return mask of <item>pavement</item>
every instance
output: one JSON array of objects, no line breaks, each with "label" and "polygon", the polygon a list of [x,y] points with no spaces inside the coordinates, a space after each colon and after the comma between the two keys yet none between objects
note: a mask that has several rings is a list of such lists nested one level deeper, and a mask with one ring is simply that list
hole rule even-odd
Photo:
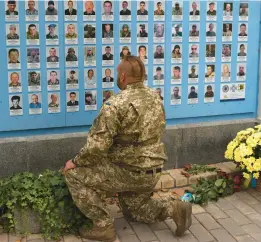
[{"label": "pavement", "polygon": [[[175,223],[169,219],[164,222],[161,222],[149,225],[135,222],[128,222],[123,216],[116,203],[109,206],[112,214],[115,218],[115,225],[118,237],[116,242],[202,242],[261,242],[261,192],[251,189],[252,190],[242,191],[227,197],[219,199],[218,202],[212,202],[205,206],[193,205],[193,224],[182,238],[175,237],[174,232],[176,229]],[[51,242],[41,238],[41,235],[31,235],[26,238],[22,238],[9,234],[0,234],[0,242]],[[72,235],[62,237],[62,242],[89,242],[90,240],[83,239]]]}]

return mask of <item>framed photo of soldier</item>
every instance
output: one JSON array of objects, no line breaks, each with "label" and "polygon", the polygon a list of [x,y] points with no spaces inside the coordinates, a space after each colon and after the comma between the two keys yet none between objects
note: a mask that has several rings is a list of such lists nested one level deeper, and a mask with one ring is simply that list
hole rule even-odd
[{"label": "framed photo of soldier", "polygon": [[65,0],[64,3],[64,20],[67,21],[77,21],[77,16],[78,12],[77,5],[77,1],[73,0],[75,1],[69,0],[70,1],[66,0]]},{"label": "framed photo of soldier", "polygon": [[231,62],[231,57],[232,47],[231,49],[232,45],[230,44],[223,44],[222,47],[222,62]]},{"label": "framed photo of soldier", "polygon": [[69,45],[78,44],[78,33],[77,24],[73,23],[65,23],[65,44],[71,44]]},{"label": "framed photo of soldier", "polygon": [[48,113],[60,113],[60,93],[56,92],[52,92],[50,93],[49,91],[48,96]]},{"label": "framed photo of soldier", "polygon": [[86,91],[85,92],[85,111],[88,111],[97,110],[97,91],[95,90],[88,90]]},{"label": "framed photo of soldier", "polygon": [[182,21],[183,19],[183,1],[177,0],[176,1],[172,1],[172,21]]},{"label": "framed photo of soldier", "polygon": [[206,50],[205,61],[208,62],[216,62],[216,45],[214,44],[206,44]]},{"label": "framed photo of soldier", "polygon": [[213,64],[206,64],[205,67],[205,83],[211,83],[215,82],[215,65]]},{"label": "framed photo of soldier", "polygon": [[96,24],[90,23],[84,25],[84,44],[95,44],[96,42]]},{"label": "framed photo of soldier", "polygon": [[106,0],[104,1],[105,0],[101,1],[102,7],[102,21],[114,21],[114,1],[108,1]]},{"label": "framed photo of soldier", "polygon": [[244,23],[246,22],[242,23],[242,22],[238,24],[238,41],[247,41],[248,39],[248,23]]},{"label": "framed photo of soldier", "polygon": [[216,42],[216,23],[210,22],[212,23],[206,23],[206,42]]},{"label": "framed photo of soldier", "polygon": [[38,45],[40,44],[39,35],[39,24],[31,23],[30,24],[26,24],[26,41],[27,45]]},{"label": "framed photo of soldier", "polygon": [[246,63],[238,63],[237,66],[237,79],[235,80],[240,81],[246,81],[246,76],[247,72],[246,67]]},{"label": "framed photo of soldier", "polygon": [[189,29],[189,42],[199,42],[200,26],[200,24],[198,23],[190,23],[189,26],[190,26]]},{"label": "framed photo of soldier", "polygon": [[50,91],[55,91],[60,90],[60,70],[54,69],[56,70],[52,69],[54,70],[47,70],[47,90]]},{"label": "framed photo of soldier", "polygon": [[120,21],[131,21],[131,1],[130,1],[123,0],[119,1],[120,7],[119,5],[120,10],[120,14],[119,12],[120,17]]},{"label": "framed photo of soldier", "polygon": [[207,1],[206,4],[207,13],[207,17],[206,20],[209,21],[216,21],[217,19],[217,2],[215,1]]},{"label": "framed photo of soldier", "polygon": [[197,104],[198,102],[198,85],[188,85],[188,104]]},{"label": "framed photo of soldier", "polygon": [[131,43],[131,25],[128,23],[123,23],[125,24],[120,24],[120,34],[119,32],[120,38],[120,43]]},{"label": "framed photo of soldier", "polygon": [[110,97],[114,95],[114,90],[112,90],[106,89],[108,90],[103,90],[103,103],[105,103]]},{"label": "framed photo of soldier", "polygon": [[46,47],[46,62],[47,68],[59,68],[59,47],[57,46],[49,46],[51,47]]},{"label": "framed photo of soldier", "polygon": [[231,42],[232,40],[232,32],[233,28],[232,27],[232,23],[223,23],[223,30],[222,41],[227,42]]},{"label": "framed photo of soldier", "polygon": [[231,80],[231,63],[223,63],[221,66],[221,82],[230,82]]},{"label": "framed photo of soldier", "polygon": [[171,84],[181,84],[182,82],[182,66],[178,65],[172,65],[171,70]]},{"label": "framed photo of soldier", "polygon": [[198,63],[199,61],[199,44],[189,44],[189,63]]},{"label": "framed photo of soldier", "polygon": [[191,64],[193,65],[189,65],[188,70],[188,83],[192,84],[193,83],[198,83],[199,79],[199,65],[197,64]]},{"label": "framed photo of soldier", "polygon": [[172,44],[172,63],[182,63],[182,45],[180,44]]},{"label": "framed photo of soldier", "polygon": [[79,110],[79,92],[77,91],[68,91],[66,97],[66,103],[67,109],[66,107],[67,112],[78,112]]},{"label": "framed photo of soldier", "polygon": [[232,21],[233,19],[233,2],[224,2],[223,7],[223,21]]},{"label": "framed photo of soldier", "polygon": [[27,68],[29,69],[40,68],[40,48],[36,47],[37,48],[27,48]]},{"label": "framed photo of soldier", "polygon": [[30,1],[32,0],[28,0],[26,1],[25,2],[25,11],[26,21],[39,21],[39,6],[38,2],[39,2],[38,0]]},{"label": "framed photo of soldier", "polygon": [[182,87],[180,86],[171,86],[170,96],[171,104],[172,105],[180,105],[181,103],[182,91]]},{"label": "framed photo of soldier", "polygon": [[247,45],[248,47],[247,43],[238,43],[238,50],[237,57],[237,61],[241,62],[243,61],[247,61]]},{"label": "framed photo of soldier", "polygon": [[97,83],[96,72],[96,68],[91,68],[93,67],[86,69],[84,71],[84,88],[87,89],[93,89],[97,88]]},{"label": "framed photo of soldier", "polygon": [[46,36],[46,45],[59,45],[59,28],[57,24],[55,23],[47,23],[49,24],[45,24]]},{"label": "framed photo of soldier", "polygon": [[9,24],[6,24],[6,43],[7,47],[9,45],[15,46],[13,45],[20,45],[20,29],[19,24],[13,23]]},{"label": "framed photo of soldier", "polygon": [[13,95],[9,95],[9,104],[10,116],[18,116],[23,115],[23,98],[21,94],[11,94]]},{"label": "framed photo of soldier", "polygon": [[155,86],[160,85],[164,85],[164,66],[154,66],[153,69],[153,84],[154,86],[157,85]]},{"label": "framed photo of soldier", "polygon": [[249,11],[249,3],[247,2],[242,2],[244,3],[240,3],[239,8],[239,21],[248,21]]},{"label": "framed photo of soldier", "polygon": [[190,1],[189,4],[189,17],[190,21],[200,21],[200,1]]},{"label": "framed photo of soldier", "polygon": [[79,87],[79,74],[77,69],[66,69],[66,88],[67,90],[71,90],[78,89]]},{"label": "framed photo of soldier", "polygon": [[77,67],[78,65],[78,47],[76,46],[66,46],[65,49],[65,53],[66,67]]},{"label": "framed photo of soldier", "polygon": [[29,114],[42,114],[42,98],[41,93],[30,93],[29,95],[28,93],[29,109]]},{"label": "framed photo of soldier", "polygon": [[9,71],[8,74],[8,85],[9,93],[17,93],[22,92],[22,87],[21,72],[19,71]]},{"label": "framed photo of soldier", "polygon": [[154,21],[165,21],[165,0],[161,1],[156,1],[152,2],[154,3]]},{"label": "framed photo of soldier", "polygon": [[159,87],[155,87],[151,88],[154,89],[155,93],[158,95],[162,102],[164,102],[164,87],[163,87],[157,86]]},{"label": "framed photo of soldier", "polygon": [[137,43],[148,43],[148,23],[137,23]]},{"label": "framed photo of soldier", "polygon": [[8,68],[9,69],[21,69],[20,56],[20,48],[8,48],[7,51]]},{"label": "framed photo of soldier", "polygon": [[96,20],[96,16],[95,1],[84,0],[83,3],[83,10],[84,8],[83,16],[83,20],[86,21],[94,21]]},{"label": "framed photo of soldier", "polygon": [[165,35],[164,36],[165,30],[165,28],[164,23],[154,23],[154,43],[164,43],[164,39]]},{"label": "framed photo of soldier", "polygon": [[28,87],[28,91],[30,92],[34,92],[41,91],[41,75],[40,70],[31,70],[33,71],[28,71],[27,73]]},{"label": "framed photo of soldier", "polygon": [[14,22],[19,21],[19,1],[15,0],[16,1],[5,1],[5,21],[12,21]]},{"label": "framed photo of soldier", "polygon": [[113,24],[107,23],[103,24],[102,25],[102,43],[105,44],[111,43],[111,45],[114,41],[114,31]]},{"label": "framed photo of soldier", "polygon": [[182,33],[183,28],[182,27],[182,23],[174,23],[176,24],[172,24],[172,42],[182,42],[182,38],[183,32]]},{"label": "framed photo of soldier", "polygon": [[148,21],[148,10],[150,2],[151,1],[137,1],[137,21]]},{"label": "framed photo of soldier", "polygon": [[148,50],[147,52],[148,48],[148,45],[138,45],[137,48],[137,56],[142,60],[145,65],[148,64]]},{"label": "framed photo of soldier", "polygon": [[96,46],[84,46],[84,66],[96,66]]},{"label": "framed photo of soldier", "polygon": [[102,88],[113,88],[114,86],[114,71],[113,67],[105,67],[107,68],[102,68]]},{"label": "framed photo of soldier", "polygon": [[45,0],[45,21],[58,21],[58,1],[56,0]]},{"label": "framed photo of soldier", "polygon": [[215,85],[213,84],[206,84],[204,87],[205,92],[204,95],[204,103],[210,103],[214,102],[214,101]]},{"label": "framed photo of soldier", "polygon": [[154,57],[153,62],[155,64],[164,64],[164,45],[160,44],[158,45],[154,45],[153,48],[153,59]]},{"label": "framed photo of soldier", "polygon": [[120,59],[122,59],[126,56],[132,55],[131,54],[131,46],[130,45],[126,46],[128,45],[123,45],[121,46],[120,47]]}]

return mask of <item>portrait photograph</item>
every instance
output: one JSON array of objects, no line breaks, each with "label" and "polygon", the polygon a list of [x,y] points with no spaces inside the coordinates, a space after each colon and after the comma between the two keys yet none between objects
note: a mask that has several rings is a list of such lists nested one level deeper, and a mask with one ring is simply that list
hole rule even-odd
[{"label": "portrait photograph", "polygon": [[208,62],[216,62],[216,45],[214,44],[206,44],[206,50],[205,61]]},{"label": "portrait photograph", "polygon": [[215,82],[215,65],[213,64],[208,64],[206,65],[205,66],[205,83],[210,83]]},{"label": "portrait photograph", "polygon": [[6,24],[6,45],[20,45],[20,29],[19,24],[15,24],[11,23],[13,24]]},{"label": "portrait photograph", "polygon": [[66,100],[67,112],[78,112],[79,110],[79,92],[77,91],[68,91],[66,96]]},{"label": "portrait photograph", "polygon": [[172,44],[172,63],[182,63],[182,45],[180,44]]},{"label": "portrait photograph", "polygon": [[190,21],[199,21],[200,19],[200,1],[190,1],[189,4],[189,17]]},{"label": "portrait photograph", "polygon": [[113,29],[113,24],[107,23],[103,24],[102,25],[102,43],[113,43],[114,41],[114,33],[113,31],[114,27]]},{"label": "portrait photograph", "polygon": [[237,81],[246,81],[246,76],[247,72],[246,67],[246,63],[238,63],[237,66]]},{"label": "portrait photograph", "polygon": [[164,66],[154,66],[153,69],[153,85],[164,85]]},{"label": "portrait photograph", "polygon": [[83,20],[86,21],[94,21],[96,20],[96,16],[95,1],[91,1],[87,0],[88,1],[83,1],[83,11],[84,9],[83,16]]},{"label": "portrait photograph", "polygon": [[165,21],[165,1],[154,1],[154,21]]},{"label": "portrait photograph", "polygon": [[104,0],[106,1],[101,1],[102,7],[102,21],[114,21],[114,5],[113,7],[114,1],[110,1]]},{"label": "portrait photograph", "polygon": [[27,48],[27,68],[30,69],[36,68],[40,68],[40,48]]},{"label": "portrait photograph", "polygon": [[78,65],[78,47],[76,46],[66,46],[65,49],[65,53],[66,67],[77,67]]},{"label": "portrait photograph", "polygon": [[172,24],[172,42],[182,42],[182,33],[183,35],[182,31],[183,29],[182,27],[182,23],[174,23],[176,24]]},{"label": "portrait photograph", "polygon": [[154,45],[153,48],[153,60],[154,58],[153,63],[156,64],[164,64],[164,45],[160,45],[162,44],[158,45]]},{"label": "portrait photograph", "polygon": [[183,1],[172,1],[172,21],[181,21],[183,18]]},{"label": "portrait photograph", "polygon": [[29,114],[42,114],[42,98],[41,93],[31,93],[33,94],[28,94],[29,108]]},{"label": "portrait photograph", "polygon": [[32,23],[30,24],[26,24],[26,41],[27,45],[38,45],[40,44],[39,37],[39,24]]},{"label": "portrait photograph", "polygon": [[46,50],[46,56],[47,68],[59,68],[59,47],[47,47]]},{"label": "portrait photograph", "polygon": [[12,72],[8,72],[8,85],[9,93],[17,93],[22,92],[22,87],[21,72],[19,71],[10,71]]},{"label": "portrait photograph", "polygon": [[52,91],[56,90],[54,91],[60,90],[60,70],[56,70],[57,69],[53,70],[47,70],[47,87],[48,91]]},{"label": "portrait photograph", "polygon": [[194,104],[198,103],[198,85],[188,85],[188,104]]},{"label": "portrait photograph", "polygon": [[209,103],[214,102],[214,95],[215,89],[214,91],[215,85],[213,84],[208,84],[204,86],[205,93],[204,94],[204,103]]},{"label": "portrait photograph", "polygon": [[148,64],[148,45],[140,45],[138,46],[137,47],[137,56],[142,60],[145,65]]},{"label": "portrait photograph", "polygon": [[20,94],[12,94],[14,95],[9,95],[9,104],[10,116],[16,116],[23,115],[23,102],[22,95]]},{"label": "portrait photograph", "polygon": [[93,67],[86,69],[84,71],[84,88],[86,89],[90,89],[97,88],[96,70],[96,68],[91,68]]},{"label": "portrait photograph", "polygon": [[223,7],[223,21],[232,21],[233,19],[233,2],[224,2]]},{"label": "portrait photograph", "polygon": [[120,11],[119,16],[120,14],[120,21],[131,21],[131,1],[130,1],[123,0],[119,1],[119,5],[120,5],[119,7]]},{"label": "portrait photograph", "polygon": [[105,67],[107,68],[102,68],[102,88],[113,88],[114,86],[114,71],[113,67]]},{"label": "portrait photograph", "polygon": [[216,23],[210,22],[212,23],[206,23],[206,42],[216,42]]},{"label": "portrait photograph", "polygon": [[137,20],[140,21],[148,21],[148,10],[150,2],[151,1],[137,1]]},{"label": "portrait photograph", "polygon": [[173,65],[171,68],[171,84],[181,84],[182,82],[182,66],[178,65]]},{"label": "portrait photograph", "polygon": [[223,63],[221,66],[221,82],[230,82],[231,80],[231,63]]},{"label": "portrait photograph", "polygon": [[54,0],[56,1],[51,0],[49,1],[45,1],[45,21],[58,21],[58,1]]},{"label": "portrait photograph", "polygon": [[164,43],[164,39],[165,27],[163,23],[154,23],[154,43]]},{"label": "portrait photograph", "polygon": [[216,21],[217,19],[217,2],[215,1],[208,1],[206,2],[207,16],[207,21]]},{"label": "portrait photograph", "polygon": [[110,46],[103,46],[102,53],[102,64],[103,66],[110,65],[114,65],[114,46],[112,45]]},{"label": "portrait photograph", "polygon": [[224,42],[230,41],[228,42],[232,41],[232,34],[233,28],[232,23],[223,23],[223,28],[222,41],[226,41]]},{"label": "portrait photograph", "polygon": [[74,1],[70,0],[65,0],[64,3],[64,20],[67,21],[77,21],[77,12],[78,14],[77,5],[77,1],[73,0]]},{"label": "portrait photograph", "polygon": [[95,90],[87,90],[89,91],[85,91],[85,111],[97,110],[97,91]]},{"label": "portrait photograph", "polygon": [[77,69],[66,69],[66,88],[67,90],[74,89],[78,89],[79,87],[79,73]]},{"label": "portrait photograph", "polygon": [[8,48],[7,51],[8,68],[9,69],[21,69],[20,54],[20,48]]},{"label": "portrait photograph", "polygon": [[137,23],[137,43],[148,43],[148,23]]},{"label": "portrait photograph", "polygon": [[247,43],[238,43],[238,50],[237,57],[237,61],[247,61]]},{"label": "portrait photograph", "polygon": [[29,92],[41,91],[41,74],[39,70],[31,70],[33,71],[28,71],[27,73],[28,89]]},{"label": "portrait photograph", "polygon": [[124,24],[120,24],[120,43],[131,43],[131,25],[128,23],[129,24],[125,23]]},{"label": "portrait photograph", "polygon": [[170,91],[170,95],[171,105],[180,105],[181,103],[182,91],[182,87],[180,86],[171,86]]},{"label": "portrait photograph", "polygon": [[84,65],[87,66],[95,66],[96,64],[96,46],[84,46]]},{"label": "portrait photograph", "polygon": [[38,0],[34,1],[28,0],[29,1],[25,1],[25,11],[26,21],[39,21],[39,3],[38,5],[39,1]]},{"label": "portrait photograph", "polygon": [[222,62],[231,62],[231,53],[232,49],[231,48],[231,44],[223,44],[222,47]]},{"label": "portrait photograph", "polygon": [[49,23],[51,24],[46,24],[45,26],[46,36],[45,34],[46,40],[46,45],[59,45],[59,35],[58,37],[59,32],[59,28],[57,24],[55,23]]},{"label": "portrait photograph", "polygon": [[200,24],[198,23],[190,23],[189,26],[189,42],[199,42],[200,26]]},{"label": "portrait photograph", "polygon": [[127,56],[130,56],[131,54],[131,46],[122,45],[124,46],[120,46],[120,59],[122,59]]},{"label": "portrait photograph", "polygon": [[199,61],[199,44],[190,44],[189,47],[189,63],[198,63]]},{"label": "portrait photograph", "polygon": [[164,100],[164,87],[153,87],[154,92],[155,90],[156,96],[157,94],[163,103]]},{"label": "portrait photograph", "polygon": [[188,70],[188,83],[198,83],[199,77],[199,65],[197,64],[192,64],[194,65],[189,65]]},{"label": "portrait photograph", "polygon": [[96,42],[96,24],[89,23],[85,25],[84,26],[84,43],[87,44],[95,44]]},{"label": "portrait photograph", "polygon": [[56,92],[50,92],[52,93],[48,93],[48,113],[59,113],[60,111],[60,93]]},{"label": "portrait photograph", "polygon": [[5,20],[8,21],[18,21],[19,19],[19,11],[18,13],[19,5],[18,7],[19,1],[15,0],[17,1],[5,1]]},{"label": "portrait photograph", "polygon": [[242,22],[238,24],[238,41],[247,41],[248,39],[248,23],[242,23]]},{"label": "portrait photograph", "polygon": [[65,23],[65,44],[78,44],[78,33],[77,24],[75,23]]},{"label": "portrait photograph", "polygon": [[103,103],[105,103],[110,97],[114,95],[114,91],[112,90],[103,90]]},{"label": "portrait photograph", "polygon": [[249,11],[249,3],[247,2],[243,2],[245,3],[240,3],[239,8],[239,21],[248,21]]}]

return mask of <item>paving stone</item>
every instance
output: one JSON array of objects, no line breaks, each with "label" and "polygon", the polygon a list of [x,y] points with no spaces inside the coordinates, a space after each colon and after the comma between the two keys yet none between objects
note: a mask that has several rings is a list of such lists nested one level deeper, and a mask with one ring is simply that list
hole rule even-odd
[{"label": "paving stone", "polygon": [[182,237],[178,238],[178,241],[181,242],[198,242],[198,240],[188,231],[186,231]]},{"label": "paving stone", "polygon": [[256,197],[261,196],[261,193],[258,191],[254,189],[248,189],[247,192],[248,193],[254,197]]},{"label": "paving stone", "polygon": [[157,240],[156,236],[155,235],[151,229],[147,224],[143,224],[135,225],[136,224],[132,225],[133,229],[135,232],[140,241],[146,241]]},{"label": "paving stone", "polygon": [[250,193],[244,192],[240,192],[236,194],[238,198],[239,196],[240,200],[248,204],[249,205],[251,205],[259,203],[259,201],[255,198],[252,196],[248,194]]},{"label": "paving stone", "polygon": [[229,202],[223,198],[219,198],[217,202],[214,204],[217,206],[222,210],[225,211],[225,210],[234,209],[235,207]]},{"label": "paving stone", "polygon": [[115,218],[113,219],[120,218],[124,217],[119,206],[115,203],[113,204],[108,205],[108,208],[110,212],[111,217]]},{"label": "paving stone", "polygon": [[124,235],[121,239],[120,237],[120,242],[140,242],[140,241],[136,235],[132,235],[128,234],[129,235]]},{"label": "paving stone", "polygon": [[238,197],[234,196],[229,196],[231,197],[224,198],[227,200],[232,203],[233,203],[233,206],[239,210],[245,215],[253,213],[256,213],[256,211],[248,205],[245,203],[241,201],[240,200]]},{"label": "paving stone", "polygon": [[221,228],[221,227],[214,219],[210,214],[206,213],[202,213],[200,214],[196,214],[195,216],[202,225],[208,230],[210,230],[214,229]]},{"label": "paving stone", "polygon": [[201,242],[211,242],[215,239],[214,238],[201,224],[195,224],[191,225],[190,229],[189,229],[192,234]]},{"label": "paving stone", "polygon": [[246,232],[238,225],[230,218],[225,218],[227,219],[222,219],[216,220],[233,236],[238,236],[246,234]]},{"label": "paving stone", "polygon": [[245,235],[241,236],[237,236],[235,237],[238,242],[257,242],[249,235]]},{"label": "paving stone", "polygon": [[168,228],[166,224],[163,222],[155,222],[157,223],[149,224],[150,228],[154,231],[165,229],[167,229]]},{"label": "paving stone", "polygon": [[164,242],[178,242],[177,238],[176,238],[171,230],[168,229],[166,230],[155,231],[156,236],[158,237],[159,241]]},{"label": "paving stone", "polygon": [[196,216],[192,215],[192,224],[196,224],[200,222],[194,217]]},{"label": "paving stone", "polygon": [[40,241],[39,242],[41,241],[44,242],[44,239],[41,234],[32,234],[28,236],[27,237],[27,242],[32,242],[30,241],[34,242],[38,241],[36,242]]},{"label": "paving stone", "polygon": [[260,242],[261,240],[261,233],[254,233],[250,235],[258,242]]},{"label": "paving stone", "polygon": [[205,213],[206,212],[200,205],[194,204],[192,206],[192,214],[193,214],[196,215],[194,214]]},{"label": "paving stone", "polygon": [[[15,235],[9,234],[9,240],[7,241],[12,242],[17,242],[15,241],[24,242],[26,241],[26,238],[24,237]],[[0,241],[2,242],[1,239]]]},{"label": "paving stone", "polygon": [[204,206],[204,209],[209,213],[216,219],[225,218],[227,218],[227,215],[218,207],[213,203],[209,203],[208,205]]},{"label": "paving stone", "polygon": [[261,202],[261,194],[260,196],[256,196],[255,198]]},{"label": "paving stone", "polygon": [[133,235],[135,234],[132,228],[128,222],[127,222],[125,218],[118,218],[120,219],[115,219],[115,224],[114,222],[116,230],[116,231],[120,239],[122,239],[122,237],[129,235]]},{"label": "paving stone", "polygon": [[254,214],[249,214],[246,216],[258,226],[261,228],[261,218],[260,214],[256,213]]},{"label": "paving stone", "polygon": [[156,185],[154,189],[155,190],[157,191],[161,189],[162,187],[161,180],[159,180]]},{"label": "paving stone", "polygon": [[247,233],[251,235],[251,234],[256,233],[260,233],[261,235],[261,228],[259,227],[255,224],[247,224],[249,225],[244,225],[240,227],[243,228]]},{"label": "paving stone", "polygon": [[259,202],[260,203],[250,205],[254,210],[260,214],[261,214],[261,203]]},{"label": "paving stone", "polygon": [[236,209],[232,209],[234,210],[226,210],[225,213],[231,218],[239,225],[251,224],[253,222],[250,220],[238,210]]},{"label": "paving stone", "polygon": [[236,241],[225,229],[221,228],[222,229],[218,229],[210,231],[213,236],[220,242],[236,242]]},{"label": "paving stone", "polygon": [[173,178],[173,177],[168,174],[164,175],[163,174],[160,178],[161,184],[162,189],[170,188],[174,188],[175,184],[175,182]]},{"label": "paving stone", "polygon": [[0,241],[3,242],[8,242],[8,234],[6,233],[2,234],[0,234]]},{"label": "paving stone", "polygon": [[82,242],[82,241],[81,237],[77,237],[73,235],[66,235],[68,236],[64,236],[64,242]]},{"label": "paving stone", "polygon": [[152,198],[157,199],[161,199],[160,194],[159,196],[158,192],[153,192],[153,194]]},{"label": "paving stone", "polygon": [[181,175],[181,169],[171,169],[173,170],[169,170],[169,174],[174,178],[175,182],[175,187],[180,187],[188,185],[188,178],[184,177],[186,176]]},{"label": "paving stone", "polygon": [[184,195],[185,191],[185,188],[176,188],[172,189],[172,192],[175,194],[180,197]]},{"label": "paving stone", "polygon": [[175,233],[175,232],[177,228],[177,227],[174,221],[172,220],[174,219],[167,219],[166,221],[165,219],[165,224],[169,227],[171,231]]}]

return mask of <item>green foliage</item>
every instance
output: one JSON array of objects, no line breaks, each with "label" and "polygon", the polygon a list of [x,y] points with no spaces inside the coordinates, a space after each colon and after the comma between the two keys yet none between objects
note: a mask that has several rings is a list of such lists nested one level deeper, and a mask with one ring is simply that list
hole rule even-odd
[{"label": "green foliage", "polygon": [[89,225],[91,228],[92,223],[80,212],[74,203],[68,189],[63,175],[59,172],[47,170],[44,173],[37,175],[27,172],[20,173],[1,180],[0,181],[0,206],[2,213],[0,216],[5,219],[5,228],[9,231],[13,231],[15,227],[14,214],[14,209],[21,209],[21,210],[29,208],[37,212],[39,215],[43,236],[48,239],[56,239],[67,233],[75,233],[79,227],[85,224]]},{"label": "green foliage", "polygon": [[184,170],[188,173],[192,175],[197,175],[198,173],[213,172],[217,170],[217,168],[215,167],[210,166],[206,165],[190,164],[191,165],[186,165],[184,168]]},{"label": "green foliage", "polygon": [[220,177],[216,180],[214,180],[200,179],[198,184],[190,186],[194,189],[193,193],[194,197],[194,203],[199,204],[207,204],[209,200],[210,201],[216,201],[221,197],[227,196],[233,194],[233,188],[234,184],[233,182],[233,178]]}]

